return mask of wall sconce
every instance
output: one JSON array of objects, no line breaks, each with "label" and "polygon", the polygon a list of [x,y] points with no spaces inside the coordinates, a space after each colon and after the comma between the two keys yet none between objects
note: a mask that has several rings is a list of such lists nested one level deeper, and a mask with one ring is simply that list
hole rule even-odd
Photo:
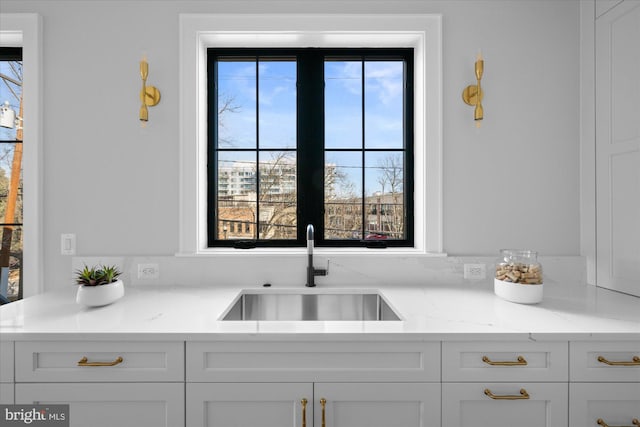
[{"label": "wall sconce", "polygon": [[153,86],[147,86],[146,82],[149,70],[149,66],[145,56],[140,62],[140,73],[142,80],[142,88],[140,94],[141,105],[139,114],[139,118],[143,125],[148,121],[148,107],[154,106],[158,104],[161,96],[159,90]]},{"label": "wall sconce", "polygon": [[475,107],[474,114],[474,118],[477,127],[480,127],[480,121],[483,120],[483,108],[481,103],[484,94],[481,88],[481,80],[483,75],[484,63],[481,53],[478,53],[477,59],[475,63],[475,73],[477,84],[467,86],[463,91],[462,95],[463,101],[467,104]]}]

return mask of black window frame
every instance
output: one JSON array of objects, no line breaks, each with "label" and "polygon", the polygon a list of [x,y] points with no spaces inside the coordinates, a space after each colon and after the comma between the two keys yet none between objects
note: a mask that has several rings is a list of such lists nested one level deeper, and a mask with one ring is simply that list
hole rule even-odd
[{"label": "black window frame", "polygon": [[[24,222],[5,223],[4,220],[0,225],[0,232],[3,242],[10,245],[13,239],[13,234],[16,229],[23,234]],[[0,47],[0,61],[23,61],[23,47]],[[22,246],[22,254],[19,260],[20,264],[20,270],[18,294],[12,300],[19,300],[23,299],[24,289],[24,240]],[[11,140],[0,139],[0,145],[5,144],[23,144],[23,140],[19,139]],[[11,255],[10,250],[8,253],[2,254],[3,258],[0,264],[8,268],[8,259]],[[23,188],[18,188],[18,194],[22,196]],[[2,103],[6,100],[2,99],[0,103]],[[24,183],[23,181],[20,187],[23,187]],[[21,176],[20,181],[24,180]],[[10,176],[6,178],[10,179]],[[6,196],[8,197],[8,192]],[[0,297],[5,297],[1,295]]]},{"label": "black window frame", "polygon": [[[414,48],[207,48],[207,115],[208,121],[207,140],[207,244],[208,248],[221,247],[249,248],[260,247],[300,247],[306,245],[306,224],[313,224],[315,228],[315,246],[322,247],[381,248],[392,247],[414,247],[414,95],[413,90]],[[217,60],[221,57],[228,58],[233,56],[244,57],[295,57],[297,64],[296,148],[297,176],[297,226],[296,239],[271,239],[267,240],[249,239],[219,239],[216,218],[218,151],[226,151],[217,147]],[[405,239],[368,240],[346,239],[324,239],[324,170],[325,166],[324,127],[324,63],[327,58],[365,61],[402,60],[404,64],[403,145],[402,149],[378,149],[361,147],[362,153],[378,151],[396,151],[404,153],[403,171],[404,175],[403,191]],[[362,210],[362,232],[366,231],[366,198],[363,187]],[[364,103],[363,99],[362,133],[364,139]],[[326,151],[341,151],[341,149],[332,148]],[[364,95],[364,66],[362,83]],[[257,151],[258,147],[246,151]]]}]

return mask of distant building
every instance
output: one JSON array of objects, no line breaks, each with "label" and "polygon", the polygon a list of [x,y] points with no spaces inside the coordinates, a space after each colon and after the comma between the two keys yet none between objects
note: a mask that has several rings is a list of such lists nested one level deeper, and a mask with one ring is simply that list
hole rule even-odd
[{"label": "distant building", "polygon": [[[226,240],[261,239],[295,239],[297,235],[297,223],[296,164],[292,160],[280,158],[278,161],[261,163],[259,181],[255,162],[234,162],[227,166],[221,166],[218,170],[218,239]],[[365,198],[364,203],[361,198],[338,196],[336,192],[336,165],[330,164],[325,167],[325,237],[332,239],[404,239],[404,198],[403,193],[376,194]],[[365,235],[362,236],[363,206],[365,210]],[[259,229],[256,217],[259,209]],[[260,196],[259,201],[257,193],[258,188]]]}]

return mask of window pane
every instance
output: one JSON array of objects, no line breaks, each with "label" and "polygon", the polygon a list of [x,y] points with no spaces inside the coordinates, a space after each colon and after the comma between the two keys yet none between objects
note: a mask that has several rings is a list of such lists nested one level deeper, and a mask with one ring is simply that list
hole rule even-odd
[{"label": "window pane", "polygon": [[365,66],[365,148],[403,148],[403,98],[404,66],[402,61],[366,61]]},{"label": "window pane", "polygon": [[22,61],[0,61],[0,76],[3,76],[0,80],[0,107],[3,108],[8,104],[8,108],[12,111],[8,111],[3,112],[3,119],[6,120],[6,124],[13,123],[13,127],[8,127],[0,126],[0,141],[15,141],[17,138],[18,127],[23,125],[20,120],[17,124],[15,119],[19,119],[21,98],[22,94]]},{"label": "window pane", "polygon": [[266,60],[262,57],[259,66],[259,148],[296,149],[296,60]]},{"label": "window pane", "polygon": [[217,208],[216,231],[218,239],[254,239],[256,231],[255,223],[257,202],[256,191],[256,165],[254,152],[219,152],[218,157]]},{"label": "window pane", "polygon": [[259,210],[259,239],[297,239],[297,203],[296,180],[296,157],[294,151],[283,151],[273,152],[260,152]]},{"label": "window pane", "polygon": [[325,68],[325,148],[362,148],[362,61],[325,61]]},{"label": "window pane", "polygon": [[404,186],[404,165],[402,152],[377,152],[367,152],[365,157],[366,169],[365,175],[366,189],[365,207],[366,211],[366,239],[405,239]]},{"label": "window pane", "polygon": [[325,239],[354,239],[359,240],[363,238],[362,227],[362,153],[358,151],[341,152],[327,152],[325,163],[325,194],[324,198],[325,210]]},{"label": "window pane", "polygon": [[218,112],[218,139],[217,144],[218,148],[256,148],[256,93],[257,89],[256,70],[256,60],[230,60],[220,59],[217,64],[218,72],[217,108]]},{"label": "window pane", "polygon": [[12,301],[22,298],[22,292],[23,230],[22,225],[23,219],[22,142],[23,137],[22,104],[22,91],[23,71],[21,58],[21,50],[17,48],[1,48],[3,58],[16,58],[0,61],[0,118],[2,122],[0,128],[0,221],[6,224],[0,228],[0,240],[2,244],[0,256],[4,263],[0,267],[1,272],[0,289],[0,294]]}]

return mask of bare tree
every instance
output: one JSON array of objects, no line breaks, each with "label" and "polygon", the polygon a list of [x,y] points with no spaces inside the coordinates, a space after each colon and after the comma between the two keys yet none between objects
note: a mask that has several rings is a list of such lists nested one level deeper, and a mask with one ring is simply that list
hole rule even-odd
[{"label": "bare tree", "polygon": [[293,152],[289,151],[273,152],[269,160],[260,163],[258,170],[259,188],[258,199],[260,214],[259,222],[260,238],[271,239],[290,239],[296,237],[297,215],[297,197],[295,185],[296,179],[296,165]]},{"label": "bare tree", "polygon": [[225,129],[225,117],[229,114],[237,113],[241,111],[241,107],[235,103],[235,96],[229,95],[223,93],[218,95],[218,145],[219,147],[223,146],[232,147],[235,145],[232,138],[227,138],[220,136],[221,134],[220,129]]},{"label": "bare tree", "polygon": [[[403,236],[404,230],[404,223],[405,209],[403,201],[404,172],[403,161],[401,154],[390,154],[379,161],[378,166],[380,173],[378,177],[378,183],[380,184],[384,201],[384,214],[380,216],[384,219],[385,224],[377,224],[381,229],[386,227],[393,237]],[[383,209],[381,205],[377,209]]]}]

